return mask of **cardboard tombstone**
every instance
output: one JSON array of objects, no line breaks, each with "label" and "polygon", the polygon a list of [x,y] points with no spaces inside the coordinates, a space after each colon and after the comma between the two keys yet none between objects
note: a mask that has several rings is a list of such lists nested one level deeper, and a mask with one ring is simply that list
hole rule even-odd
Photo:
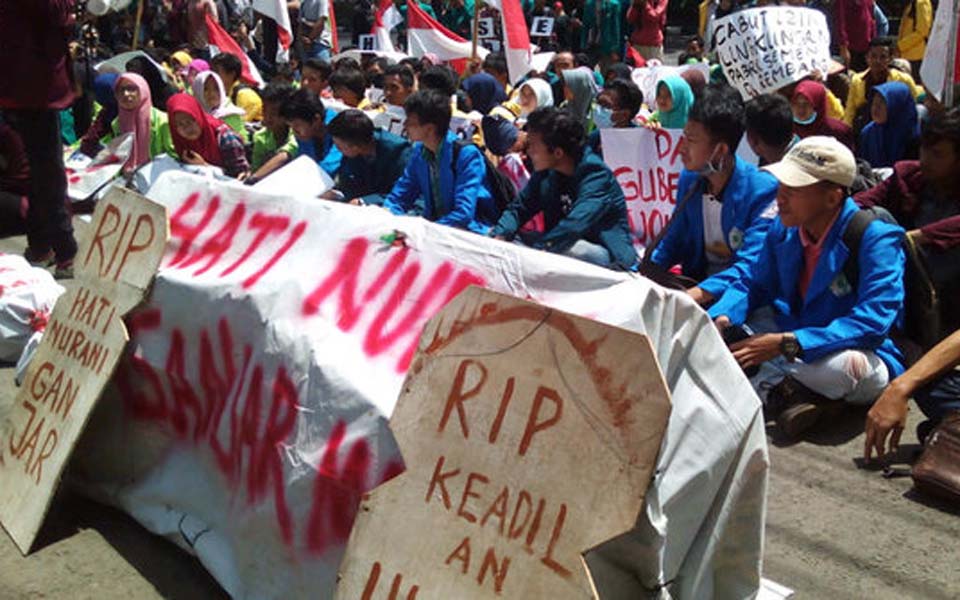
[{"label": "cardboard tombstone", "polygon": [[363,500],[341,565],[336,599],[594,598],[597,594],[582,556],[589,550],[631,529],[639,517],[670,412],[669,396],[648,337],[471,286],[427,324],[390,423],[406,463],[406,472],[372,491]]},{"label": "cardboard tombstone", "polygon": [[11,407],[0,406],[0,522],[23,553],[29,552],[47,512],[63,470],[95,404],[115,368],[129,336],[121,318],[142,300],[160,264],[169,232],[165,208],[133,192],[117,187],[98,203],[87,239],[82,241],[75,260],[75,279],[54,307],[41,342]]}]

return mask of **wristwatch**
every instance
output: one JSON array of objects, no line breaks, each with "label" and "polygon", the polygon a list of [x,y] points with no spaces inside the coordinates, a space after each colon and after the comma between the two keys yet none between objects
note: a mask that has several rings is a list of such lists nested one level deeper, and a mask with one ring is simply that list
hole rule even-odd
[{"label": "wristwatch", "polygon": [[781,354],[790,362],[794,362],[799,356],[802,350],[802,349],[796,337],[793,333],[784,333],[780,345]]}]

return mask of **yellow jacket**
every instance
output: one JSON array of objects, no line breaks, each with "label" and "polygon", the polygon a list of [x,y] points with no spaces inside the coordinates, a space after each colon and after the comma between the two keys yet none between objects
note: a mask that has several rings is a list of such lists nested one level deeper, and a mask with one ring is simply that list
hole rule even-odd
[{"label": "yellow jacket", "polygon": [[844,107],[841,101],[829,89],[825,89],[826,93],[827,107],[827,117],[834,118],[840,120],[844,120]]},{"label": "yellow jacket", "polygon": [[[867,71],[863,72],[854,74],[851,80],[844,116],[844,120],[848,125],[853,126],[856,115],[859,109],[867,103],[865,78]],[[895,81],[907,84],[916,99],[924,90],[915,83],[911,76],[896,69],[890,68],[888,73],[887,82],[891,82]]]},{"label": "yellow jacket", "polygon": [[[928,37],[932,28],[933,12],[931,0],[914,0],[906,5],[900,22],[897,46],[901,57],[909,61],[922,61],[925,51]],[[915,6],[914,14],[908,16],[911,6]]]}]

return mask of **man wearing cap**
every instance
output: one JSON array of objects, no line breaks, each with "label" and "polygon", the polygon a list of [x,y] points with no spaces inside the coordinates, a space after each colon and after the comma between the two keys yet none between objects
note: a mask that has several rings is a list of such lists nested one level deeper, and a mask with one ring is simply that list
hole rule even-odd
[{"label": "man wearing cap", "polygon": [[[903,357],[888,335],[901,316],[904,296],[903,229],[878,220],[867,220],[859,241],[858,255],[851,256],[849,245],[856,246],[846,230],[859,211],[847,192],[857,172],[853,153],[834,138],[815,136],[799,141],[781,161],[765,168],[781,182],[777,196],[779,215],[770,228],[761,251],[744,276],[725,293],[709,311],[720,330],[745,324],[749,337],[730,346],[734,357],[745,370],[760,369],[750,379],[764,403],[767,419],[776,420],[782,432],[792,439],[813,425],[819,417],[844,403],[870,404],[903,369]],[[857,267],[852,271],[848,259]]]}]

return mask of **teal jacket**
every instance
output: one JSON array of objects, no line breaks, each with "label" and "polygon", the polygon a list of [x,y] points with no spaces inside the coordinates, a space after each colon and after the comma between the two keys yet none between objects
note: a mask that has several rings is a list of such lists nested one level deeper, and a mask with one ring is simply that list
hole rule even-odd
[{"label": "teal jacket", "polygon": [[378,129],[374,131],[375,154],[371,157],[364,156],[352,158],[342,157],[338,176],[337,189],[342,192],[347,200],[359,197],[367,204],[382,205],[386,195],[390,193],[394,185],[402,176],[410,159],[411,147],[410,141],[391,133]]}]

